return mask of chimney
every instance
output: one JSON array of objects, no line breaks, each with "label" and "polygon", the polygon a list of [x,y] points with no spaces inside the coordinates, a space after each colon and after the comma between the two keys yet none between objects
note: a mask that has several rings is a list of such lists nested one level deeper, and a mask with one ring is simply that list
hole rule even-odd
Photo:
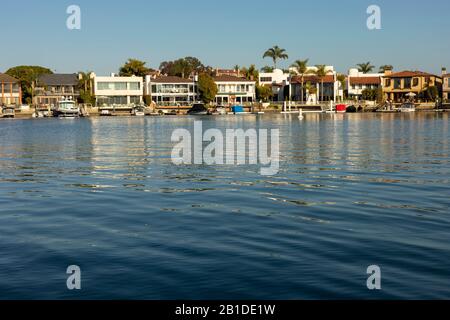
[{"label": "chimney", "polygon": [[392,69],[386,69],[384,74],[386,75],[384,76],[388,76],[392,74],[393,73]]},{"label": "chimney", "polygon": [[446,75],[447,73],[447,68],[443,67],[442,70],[442,75]]}]

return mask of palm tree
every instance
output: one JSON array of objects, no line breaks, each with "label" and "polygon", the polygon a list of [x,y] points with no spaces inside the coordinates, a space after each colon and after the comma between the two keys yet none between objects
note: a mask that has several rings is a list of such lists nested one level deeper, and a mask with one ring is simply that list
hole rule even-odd
[{"label": "palm tree", "polygon": [[265,67],[261,68],[261,71],[264,73],[272,73],[274,70],[275,69],[271,66],[263,66]]},{"label": "palm tree", "polygon": [[387,71],[392,71],[394,69],[392,65],[382,65],[381,67],[380,65],[379,73],[385,73]]},{"label": "palm tree", "polygon": [[359,72],[366,74],[372,71],[376,67],[370,64],[372,63],[368,62],[366,63],[361,63],[357,65],[358,67]]},{"label": "palm tree", "polygon": [[309,59],[304,59],[306,60],[297,60],[293,63],[291,67],[294,68],[295,68],[296,73],[301,77],[301,101],[303,105],[304,99],[304,78],[305,74],[310,73],[312,72],[308,70],[308,66]]},{"label": "palm tree", "polygon": [[79,81],[78,85],[81,90],[81,99],[82,99],[84,103],[92,103],[93,97],[92,88],[92,84],[91,73],[93,73],[89,71],[87,72],[79,72]]},{"label": "palm tree", "polygon": [[277,67],[277,61],[281,59],[284,60],[289,58],[288,54],[287,54],[285,49],[283,49],[278,46],[274,46],[266,51],[263,56],[263,58],[271,58],[273,61],[275,70]]},{"label": "palm tree", "polygon": [[342,88],[343,94],[343,98],[345,98],[344,96],[346,84],[346,76],[343,74],[338,74],[336,79],[340,82]]},{"label": "palm tree", "polygon": [[324,93],[324,78],[332,71],[330,71],[326,69],[326,65],[316,65],[316,71],[314,72],[315,74],[319,79],[321,83],[321,100],[323,103]]}]

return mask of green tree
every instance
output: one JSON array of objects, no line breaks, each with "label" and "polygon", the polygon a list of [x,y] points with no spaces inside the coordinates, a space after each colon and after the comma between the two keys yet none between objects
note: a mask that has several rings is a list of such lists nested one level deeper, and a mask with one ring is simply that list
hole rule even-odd
[{"label": "green tree", "polygon": [[143,77],[151,70],[145,66],[146,64],[147,63],[136,59],[130,59],[120,68],[119,75],[122,76],[132,76]]},{"label": "green tree", "polygon": [[297,60],[293,63],[291,67],[295,69],[295,73],[300,76],[301,80],[301,101],[303,104],[304,100],[304,78],[306,74],[310,73],[312,72],[308,70],[308,65],[309,59],[304,59],[306,60]]},{"label": "green tree", "polygon": [[242,75],[247,79],[253,81],[257,81],[255,82],[259,83],[259,72],[254,64],[253,64],[248,68],[242,68],[241,71]]},{"label": "green tree", "polygon": [[346,93],[345,95],[346,89],[346,79],[347,79],[345,75],[343,74],[338,74],[337,76],[337,80],[340,84],[342,88],[344,98],[343,96],[344,99],[346,95]]},{"label": "green tree", "polygon": [[323,103],[324,95],[324,81],[325,77],[332,72],[326,69],[326,65],[316,65],[316,71],[314,72],[317,77],[318,77],[320,82],[321,82],[321,91],[320,89],[321,100]]},{"label": "green tree", "polygon": [[283,49],[278,46],[274,46],[266,51],[263,56],[263,58],[271,58],[273,61],[275,70],[277,67],[277,61],[280,60],[285,60],[289,58],[288,54],[287,54],[285,49]]},{"label": "green tree", "polygon": [[202,62],[198,58],[192,57],[184,57],[186,58],[181,58],[174,61],[165,61],[160,64],[160,69],[162,73],[171,76],[176,76],[180,77],[185,78],[189,76],[193,73],[204,73],[208,72],[209,68],[204,66]]},{"label": "green tree", "polygon": [[274,67],[270,66],[263,66],[265,67],[261,68],[261,71],[264,73],[272,73],[274,71]]},{"label": "green tree", "polygon": [[273,92],[271,86],[262,85],[264,86],[257,85],[256,88],[256,93],[257,99],[266,102],[270,101],[273,97]]},{"label": "green tree", "polygon": [[79,81],[78,85],[80,90],[80,99],[79,99],[81,103],[90,104],[95,104],[95,97],[93,93],[93,82],[91,76],[92,72],[88,71],[89,72],[79,72]]},{"label": "green tree", "polygon": [[359,72],[361,72],[365,74],[372,72],[374,69],[376,67],[370,64],[372,63],[368,62],[366,63],[361,63],[357,65],[358,67]]},{"label": "green tree", "polygon": [[32,103],[32,99],[34,94],[34,87],[39,76],[45,74],[52,74],[53,72],[49,69],[44,67],[38,66],[19,66],[8,69],[5,73],[18,79],[22,90],[22,99],[27,103]]},{"label": "green tree", "polygon": [[435,101],[439,96],[439,89],[435,86],[431,86],[426,89],[426,93],[428,100],[433,101]]},{"label": "green tree", "polygon": [[216,84],[213,79],[209,74],[203,73],[199,75],[198,83],[198,87],[200,98],[205,104],[208,104],[212,102],[215,98],[218,92],[218,89]]}]

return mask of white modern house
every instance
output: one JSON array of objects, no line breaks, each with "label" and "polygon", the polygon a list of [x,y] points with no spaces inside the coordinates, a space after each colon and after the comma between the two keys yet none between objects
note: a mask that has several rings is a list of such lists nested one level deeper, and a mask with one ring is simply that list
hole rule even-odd
[{"label": "white modern house", "polygon": [[145,77],[145,95],[151,96],[152,101],[156,103],[159,106],[170,106],[174,107],[179,106],[186,106],[191,105],[198,100],[197,97],[197,84],[194,78],[193,80],[174,76],[164,76],[152,77],[149,75]]},{"label": "white modern house", "polygon": [[94,85],[94,93],[98,106],[107,105],[118,105],[125,106],[133,104],[138,104],[142,103],[143,99],[144,86],[143,85],[143,78],[134,76],[128,77],[121,77],[111,73],[111,76],[98,76],[94,74],[90,74]]},{"label": "white modern house", "polygon": [[218,92],[216,96],[216,101],[217,105],[224,106],[228,106],[236,104],[245,104],[254,103],[256,99],[256,81],[249,80],[245,78],[243,78],[227,75],[213,77],[218,88]]},{"label": "white modern house", "polygon": [[382,79],[385,73],[371,73],[365,74],[358,71],[359,70],[354,68],[349,70],[347,82],[348,94],[349,98],[353,98],[360,99],[364,90],[369,89],[379,89],[382,85]]},{"label": "white modern house", "polygon": [[273,93],[273,101],[284,101],[284,88],[289,85],[290,75],[289,73],[285,73],[280,69],[276,69],[269,73],[259,73],[259,84],[265,86],[271,86]]}]

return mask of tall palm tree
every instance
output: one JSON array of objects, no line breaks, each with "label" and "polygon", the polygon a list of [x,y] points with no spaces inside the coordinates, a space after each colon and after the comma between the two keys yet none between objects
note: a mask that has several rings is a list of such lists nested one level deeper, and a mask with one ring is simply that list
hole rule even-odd
[{"label": "tall palm tree", "polygon": [[345,93],[346,81],[346,76],[343,74],[338,74],[336,78],[340,83],[342,88],[343,94],[343,98],[346,98],[344,97]]},{"label": "tall palm tree", "polygon": [[277,61],[280,60],[284,60],[289,58],[288,54],[287,54],[285,49],[283,49],[278,46],[274,46],[266,51],[263,56],[263,58],[271,58],[273,61],[275,70],[277,67]]},{"label": "tall palm tree", "polygon": [[383,65],[381,66],[380,67],[379,72],[381,73],[385,73],[387,71],[391,71],[395,68],[391,65]]},{"label": "tall palm tree", "polygon": [[324,80],[327,75],[331,73],[332,72],[326,69],[326,65],[316,65],[316,71],[314,72],[315,74],[319,79],[321,83],[321,100],[323,103],[324,93]]},{"label": "tall palm tree", "polygon": [[304,78],[305,74],[311,73],[308,69],[308,65],[309,59],[304,59],[306,60],[297,60],[293,63],[291,67],[295,69],[295,71],[301,78],[301,101],[303,105],[304,99]]},{"label": "tall palm tree", "polygon": [[368,62],[366,63],[361,63],[357,65],[358,67],[359,72],[366,74],[372,71],[376,67],[370,64],[372,63]]}]

